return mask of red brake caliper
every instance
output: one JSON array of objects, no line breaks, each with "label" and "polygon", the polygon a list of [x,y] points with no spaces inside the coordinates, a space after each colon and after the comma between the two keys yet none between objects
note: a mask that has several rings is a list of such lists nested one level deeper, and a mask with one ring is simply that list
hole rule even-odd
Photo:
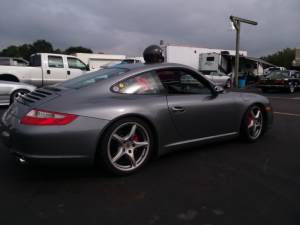
[{"label": "red brake caliper", "polygon": [[250,114],[248,117],[248,127],[253,121],[253,116]]},{"label": "red brake caliper", "polygon": [[139,137],[135,134],[132,138],[132,140],[138,142],[139,141]]}]

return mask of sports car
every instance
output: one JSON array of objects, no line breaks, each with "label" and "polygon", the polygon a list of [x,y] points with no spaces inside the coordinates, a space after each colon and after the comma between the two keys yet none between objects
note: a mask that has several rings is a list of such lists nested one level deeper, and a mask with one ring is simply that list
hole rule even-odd
[{"label": "sports car", "polygon": [[172,151],[179,148],[184,149],[204,143],[233,138],[240,136],[251,142],[257,141],[270,127],[273,119],[272,108],[267,98],[256,94],[232,92],[226,92],[220,87],[214,85],[201,74],[189,67],[178,64],[160,63],[162,64],[125,64],[83,75],[56,85],[38,89],[18,98],[16,102],[10,106],[3,116],[1,122],[1,138],[10,150],[22,163],[39,162],[65,162],[70,161],[101,165],[107,170],[115,174],[124,175],[138,171],[152,158]]}]

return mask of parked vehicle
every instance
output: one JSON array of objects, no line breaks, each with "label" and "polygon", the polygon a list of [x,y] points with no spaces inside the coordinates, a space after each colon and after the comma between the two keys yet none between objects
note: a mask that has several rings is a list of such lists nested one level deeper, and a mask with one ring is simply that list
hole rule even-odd
[{"label": "parked vehicle", "polygon": [[85,73],[89,70],[88,66],[80,60],[74,56],[57,54],[43,53],[39,53],[31,56],[30,62],[30,66],[26,66],[22,67],[18,66],[0,66],[0,80],[5,81],[22,82],[31,84],[38,87],[48,85],[50,85],[67,80],[68,79],[76,77]]},{"label": "parked vehicle", "polygon": [[264,70],[264,74],[267,75],[274,71],[284,71],[287,69],[284,67],[269,67]]},{"label": "parked vehicle", "polygon": [[37,88],[36,87],[31,85],[17,82],[1,81],[0,82],[0,105],[8,105],[14,102],[16,98],[20,96],[21,95],[23,95],[33,91]]},{"label": "parked vehicle", "polygon": [[[164,53],[165,62],[170,63],[177,63],[189,66],[197,70],[201,71],[205,70],[227,72],[225,71],[219,70],[218,65],[222,65],[227,68],[225,61],[227,61],[223,56],[221,60],[221,55],[225,54],[230,55],[235,55],[235,51],[233,50],[214,49],[194,47],[190,46],[185,46],[168,44],[162,46]],[[204,68],[203,66],[207,61],[211,66],[212,61],[217,62],[217,68],[211,69]],[[245,56],[247,55],[247,51],[240,51],[240,54]],[[215,57],[214,59],[210,58],[206,61],[205,55],[207,54],[211,55],[206,57]],[[201,59],[202,55],[204,60]]]},{"label": "parked vehicle", "polygon": [[216,86],[195,70],[183,65],[163,63],[164,64],[123,64],[113,68],[99,70],[95,72],[69,80],[54,86],[41,88],[19,98],[4,114],[1,121],[0,135],[5,144],[11,146],[12,153],[18,157],[21,162],[66,160],[92,163],[96,162],[111,172],[119,175],[123,175],[135,172],[145,165],[150,158],[157,155],[161,155],[172,150],[201,143],[243,136],[245,140],[252,142],[257,141],[271,125],[273,116],[269,100],[261,95],[244,93],[226,92],[220,87]]},{"label": "parked vehicle", "polygon": [[280,71],[273,71],[268,75],[261,78],[258,84],[258,87],[264,92],[266,92],[271,89],[277,89],[286,90],[291,93],[294,93],[295,89],[299,87],[300,87],[300,77],[299,72],[284,70],[286,71],[282,71],[278,70]]},{"label": "parked vehicle", "polygon": [[28,66],[29,64],[30,63],[26,60],[22,58],[14,57],[0,57],[0,65],[13,66]]},{"label": "parked vehicle", "polygon": [[123,60],[127,58],[126,57],[125,55],[103,54],[87,53],[86,53],[75,53],[74,56],[76,57],[86,64],[89,65],[90,70],[97,70],[103,68],[106,64],[111,63],[118,62]]},{"label": "parked vehicle", "polygon": [[205,76],[208,79],[217,85],[223,87],[227,88],[231,88],[231,77],[225,74],[226,73],[211,71],[201,71]]}]

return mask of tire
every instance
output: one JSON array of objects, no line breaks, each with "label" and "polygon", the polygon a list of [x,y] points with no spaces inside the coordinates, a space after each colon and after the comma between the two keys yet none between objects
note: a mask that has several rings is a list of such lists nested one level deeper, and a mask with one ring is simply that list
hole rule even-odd
[{"label": "tire", "polygon": [[294,84],[290,84],[288,88],[288,92],[291,93],[291,94],[295,92],[295,85]]},{"label": "tire", "polygon": [[142,168],[149,160],[153,151],[154,141],[152,132],[148,124],[142,120],[134,117],[121,119],[112,124],[105,132],[100,142],[100,145],[98,149],[96,159],[96,163],[112,174],[122,176],[131,174],[136,172]]},{"label": "tire", "polygon": [[265,122],[264,113],[261,107],[257,105],[251,105],[247,110],[243,118],[241,128],[241,132],[242,138],[248,142],[256,142],[264,133],[264,124]]},{"label": "tire", "polygon": [[18,96],[26,94],[30,92],[31,91],[29,91],[25,89],[17,89],[19,90],[15,90],[10,96],[10,104],[14,103],[15,100]]},{"label": "tire", "polygon": [[226,81],[225,88],[230,89],[231,87],[231,79],[229,79]]}]

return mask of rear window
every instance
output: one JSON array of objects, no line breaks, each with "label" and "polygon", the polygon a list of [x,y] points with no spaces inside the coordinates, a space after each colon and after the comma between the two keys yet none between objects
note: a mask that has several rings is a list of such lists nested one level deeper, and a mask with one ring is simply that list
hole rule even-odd
[{"label": "rear window", "polygon": [[89,86],[96,83],[106,80],[112,77],[120,75],[129,71],[128,69],[120,68],[106,68],[108,69],[103,69],[98,71],[82,75],[73,79],[68,80],[59,84],[59,86],[67,88],[76,89],[78,89],[84,87]]},{"label": "rear window", "polygon": [[270,73],[267,77],[267,78],[275,80],[273,79],[281,79],[288,78],[289,76],[289,72],[287,71],[274,71]]},{"label": "rear window", "polygon": [[41,55],[32,55],[30,58],[30,66],[35,67],[40,67],[41,65]]}]

